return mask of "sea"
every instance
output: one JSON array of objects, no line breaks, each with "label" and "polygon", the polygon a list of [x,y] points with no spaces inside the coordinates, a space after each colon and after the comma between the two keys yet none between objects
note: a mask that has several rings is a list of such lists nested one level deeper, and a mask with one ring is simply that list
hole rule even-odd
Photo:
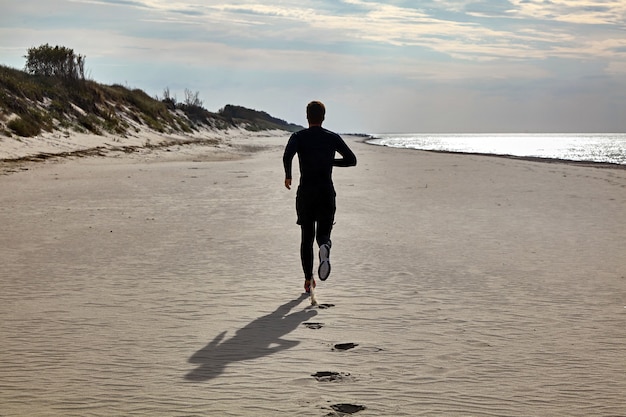
[{"label": "sea", "polygon": [[518,157],[523,158],[539,158],[622,165],[626,166],[626,133],[614,133],[574,134],[568,133],[532,134],[528,133],[518,134],[460,134],[387,133],[383,134],[371,134],[367,142],[371,144],[399,148],[460,153],[487,154]]}]

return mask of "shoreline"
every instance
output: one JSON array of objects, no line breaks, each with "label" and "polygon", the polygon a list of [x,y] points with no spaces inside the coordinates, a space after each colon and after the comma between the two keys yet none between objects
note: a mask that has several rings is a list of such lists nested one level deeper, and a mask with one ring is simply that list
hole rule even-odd
[{"label": "shoreline", "polygon": [[508,159],[553,164],[563,164],[586,167],[609,169],[626,169],[626,164],[592,161],[572,160],[568,159],[530,156],[520,156],[508,154],[498,154],[475,152],[447,151],[445,150],[432,150],[413,148],[408,148],[394,147],[385,145],[381,145],[369,142],[372,137],[369,137],[361,140],[362,143],[372,146],[411,151],[430,152],[428,153],[459,155],[480,156],[501,158]]}]

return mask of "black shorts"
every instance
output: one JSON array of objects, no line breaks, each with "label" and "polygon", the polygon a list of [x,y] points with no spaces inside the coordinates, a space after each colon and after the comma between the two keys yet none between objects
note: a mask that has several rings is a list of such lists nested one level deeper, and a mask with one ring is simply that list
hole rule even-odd
[{"label": "black shorts", "polygon": [[336,210],[336,193],[333,187],[329,187],[309,189],[299,187],[297,192],[296,201],[297,223],[300,225],[315,222],[326,222],[333,223]]}]

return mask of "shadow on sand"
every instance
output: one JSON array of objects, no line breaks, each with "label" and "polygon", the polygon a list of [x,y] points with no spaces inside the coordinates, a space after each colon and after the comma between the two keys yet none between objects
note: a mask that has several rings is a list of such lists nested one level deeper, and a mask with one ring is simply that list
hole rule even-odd
[{"label": "shadow on sand", "polygon": [[223,340],[227,332],[225,331],[216,336],[209,344],[198,351],[190,357],[189,362],[199,366],[184,376],[186,380],[198,382],[210,380],[219,376],[230,363],[267,356],[277,352],[291,348],[299,344],[299,341],[287,340],[281,338],[294,330],[302,323],[317,315],[317,311],[307,309],[288,314],[290,310],[304,300],[309,295],[303,294],[302,296],[278,307],[274,312],[256,319],[244,327],[238,330],[234,336],[224,341]]}]

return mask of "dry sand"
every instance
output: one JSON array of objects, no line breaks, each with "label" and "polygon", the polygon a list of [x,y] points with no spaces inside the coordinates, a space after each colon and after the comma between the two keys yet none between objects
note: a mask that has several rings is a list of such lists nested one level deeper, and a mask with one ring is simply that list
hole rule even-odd
[{"label": "dry sand", "polygon": [[240,158],[236,148],[190,147],[23,165],[0,177],[0,348],[0,416],[331,416],[355,413],[360,416],[626,416],[626,170],[595,168],[477,156],[441,154],[376,147],[348,138],[359,160],[357,168],[335,169],[338,204],[330,280],[318,284],[318,298],[330,308],[311,308],[302,288],[294,207],[295,192],[284,189],[281,159],[285,136],[240,140],[264,148]]}]

